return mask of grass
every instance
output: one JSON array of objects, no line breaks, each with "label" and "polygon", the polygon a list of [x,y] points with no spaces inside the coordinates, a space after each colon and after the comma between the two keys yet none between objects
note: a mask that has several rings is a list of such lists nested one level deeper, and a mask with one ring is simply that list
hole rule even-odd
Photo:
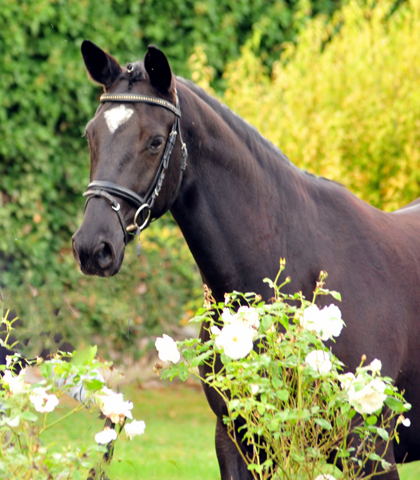
[{"label": "grass", "polygon": [[[130,442],[125,439],[125,433],[120,436],[125,440],[116,442],[114,457],[107,474],[113,480],[174,480],[178,479],[189,480],[218,480],[219,474],[214,444],[215,418],[208,406],[200,387],[195,388],[171,385],[162,389],[145,390],[133,385],[121,389],[125,399],[134,402],[133,417],[137,420],[144,420],[146,424],[146,433]],[[42,438],[47,445],[58,436],[61,444],[71,441],[89,445],[94,443],[94,435],[102,430],[104,422],[86,411],[70,417],[52,431],[47,431]],[[65,401],[61,410],[51,415],[51,421],[58,417],[75,405],[71,399]]]},{"label": "grass", "polygon": [[[131,442],[125,440],[117,441],[113,460],[107,474],[111,480],[216,480],[220,479],[214,445],[215,417],[209,408],[203,393],[199,387],[193,388],[182,385],[170,385],[163,388],[146,390],[136,385],[132,385],[121,389],[126,399],[134,402],[133,418],[146,421],[146,431],[144,435],[137,437]],[[43,439],[46,444],[52,442],[59,436],[61,445],[67,441],[90,444],[94,443],[94,435],[102,429],[103,421],[86,411],[71,417],[65,421],[54,431],[47,431]],[[420,480],[420,461],[401,466],[400,471],[400,480]],[[74,405],[69,399],[58,413],[62,414]]]}]

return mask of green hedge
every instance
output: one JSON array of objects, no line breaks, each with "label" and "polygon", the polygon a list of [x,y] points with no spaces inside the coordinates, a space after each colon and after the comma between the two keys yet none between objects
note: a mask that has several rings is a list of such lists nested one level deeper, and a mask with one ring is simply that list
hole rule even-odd
[{"label": "green hedge", "polygon": [[270,75],[266,74],[257,54],[249,44],[239,59],[229,65],[226,73],[227,87],[224,99],[227,104],[254,125],[275,144],[299,167],[342,183],[358,196],[376,207],[386,210],[395,210],[420,196],[420,67],[418,60],[420,45],[420,4],[418,0],[405,1],[396,10],[394,0],[368,1],[348,0],[327,25],[318,19],[311,20],[295,44],[290,44],[284,52],[281,61],[275,64]]},{"label": "green hedge", "polygon": [[[139,268],[135,260],[127,260],[128,272],[137,272],[137,277],[120,276],[118,280],[86,279],[80,275],[71,254],[71,236],[82,220],[84,202],[82,197],[88,178],[88,152],[85,139],[81,137],[86,123],[94,114],[100,89],[88,81],[80,54],[82,39],[89,38],[123,62],[139,59],[150,42],[165,50],[176,73],[189,77],[188,60],[197,46],[203,45],[219,87],[225,63],[239,54],[240,48],[256,31],[261,33],[260,53],[268,66],[277,57],[284,41],[294,37],[313,10],[331,13],[337,3],[326,0],[304,1],[229,0],[199,1],[175,0],[27,0],[2,0],[0,10],[0,282],[9,306],[13,306],[28,326],[35,324],[70,331],[72,323],[82,324],[83,335],[106,332],[113,328],[115,313],[124,311],[122,324],[126,325],[130,316],[144,318],[142,332],[156,329],[163,318],[176,323],[184,315],[193,284],[198,289],[200,283],[191,258],[172,220],[168,217],[148,235],[154,248],[150,252],[145,248]],[[132,289],[147,279],[149,292],[157,292],[152,303],[144,299],[133,301]],[[172,232],[170,248],[162,226]],[[134,305],[143,313],[128,312],[127,303]],[[112,285],[104,295],[104,285]],[[79,287],[84,292],[76,299]],[[200,296],[196,289],[191,298]],[[59,317],[52,314],[60,308]]]}]

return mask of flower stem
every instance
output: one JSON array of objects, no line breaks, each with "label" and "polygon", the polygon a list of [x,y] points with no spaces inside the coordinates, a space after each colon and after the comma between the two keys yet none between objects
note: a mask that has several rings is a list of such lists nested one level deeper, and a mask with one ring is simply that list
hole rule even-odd
[{"label": "flower stem", "polygon": [[40,435],[45,431],[53,426],[54,426],[70,416],[79,411],[82,409],[80,405],[78,405],[72,410],[63,416],[49,424],[50,425],[45,425],[46,421],[46,416],[45,414],[45,419],[43,427],[40,430],[39,435]]}]

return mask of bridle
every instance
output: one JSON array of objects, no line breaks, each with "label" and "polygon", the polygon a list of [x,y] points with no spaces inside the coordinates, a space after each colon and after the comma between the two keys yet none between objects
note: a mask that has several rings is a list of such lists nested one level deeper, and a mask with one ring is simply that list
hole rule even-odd
[{"label": "bridle", "polygon": [[[100,102],[133,103],[145,103],[162,107],[167,109],[175,114],[175,121],[167,138],[164,151],[154,178],[149,188],[143,197],[132,190],[109,181],[97,180],[90,182],[83,196],[87,197],[85,205],[85,210],[89,200],[95,197],[100,197],[106,200],[117,214],[124,233],[124,241],[126,245],[129,240],[128,234],[135,234],[139,235],[141,231],[147,227],[151,221],[160,217],[170,209],[178,195],[182,181],[184,171],[186,167],[188,154],[186,146],[182,139],[180,127],[180,120],[181,114],[177,92],[175,90],[176,100],[176,105],[157,97],[153,97],[135,94],[113,94],[105,93],[101,95]],[[168,168],[171,155],[178,133],[181,144],[181,158],[180,173],[176,189],[171,201],[162,213],[157,217],[151,219],[151,211],[156,199],[159,195]],[[113,195],[123,198],[137,207],[133,222],[127,227],[120,210],[120,205]],[[139,215],[147,209],[147,214],[144,221],[139,225],[137,222]]]}]

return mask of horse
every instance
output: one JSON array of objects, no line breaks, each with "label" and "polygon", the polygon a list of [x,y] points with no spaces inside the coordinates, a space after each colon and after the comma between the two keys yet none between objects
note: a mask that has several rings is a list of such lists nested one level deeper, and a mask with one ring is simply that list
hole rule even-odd
[{"label": "horse", "polygon": [[[90,182],[84,194],[87,198],[83,222],[72,238],[74,256],[83,274],[107,277],[117,274],[123,260],[125,246],[152,222],[169,210],[182,232],[202,276],[217,301],[223,301],[226,291],[255,292],[267,300],[273,293],[263,279],[276,277],[280,257],[287,260],[285,274],[291,278],[284,293],[301,291],[306,298],[311,298],[321,270],[328,272],[328,287],[342,294],[341,312],[347,326],[331,349],[348,369],[355,370],[364,354],[369,362],[375,358],[382,360],[382,374],[391,377],[413,407],[410,413],[411,427],[399,431],[399,443],[390,444],[384,458],[392,464],[420,460],[420,358],[417,354],[420,341],[420,198],[394,212],[383,212],[364,202],[338,183],[301,171],[283,153],[227,107],[188,80],[175,76],[164,53],[154,46],[149,46],[143,61],[123,65],[88,39],[80,46],[88,75],[104,89],[97,111],[86,127],[91,159]],[[216,418],[216,450],[222,480],[247,480],[253,478],[223,423],[226,407],[218,394],[204,385],[204,392]],[[383,474],[385,480],[397,480],[399,476],[396,467]],[[204,323],[199,334],[203,341],[208,340],[208,332]],[[320,307],[330,302],[321,296],[317,301]]]}]

